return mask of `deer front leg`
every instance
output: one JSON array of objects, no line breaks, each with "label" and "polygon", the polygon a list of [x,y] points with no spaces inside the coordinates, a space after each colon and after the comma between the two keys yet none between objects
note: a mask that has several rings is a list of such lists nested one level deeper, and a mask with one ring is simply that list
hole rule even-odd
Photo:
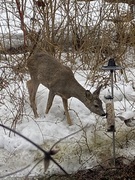
[{"label": "deer front leg", "polygon": [[40,83],[37,83],[31,80],[30,79],[27,83],[28,93],[29,91],[29,96],[30,104],[34,114],[35,118],[38,118],[37,107],[36,108],[35,98],[36,94],[39,84]]},{"label": "deer front leg", "polygon": [[66,116],[67,120],[67,123],[70,125],[72,125],[72,123],[68,110],[68,100],[63,98],[62,97],[63,103],[63,104]]},{"label": "deer front leg", "polygon": [[52,105],[54,97],[55,96],[53,92],[50,90],[49,93],[47,103],[46,109],[45,113],[47,114],[49,111]]}]

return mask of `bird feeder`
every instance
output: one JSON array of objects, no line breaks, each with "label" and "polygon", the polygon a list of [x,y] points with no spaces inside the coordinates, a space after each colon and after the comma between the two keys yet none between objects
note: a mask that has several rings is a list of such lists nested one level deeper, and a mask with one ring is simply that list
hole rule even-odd
[{"label": "bird feeder", "polygon": [[107,120],[107,130],[108,132],[112,132],[115,131],[115,120],[114,105],[113,100],[114,96],[113,87],[113,75],[116,70],[120,70],[124,68],[121,67],[116,65],[114,59],[115,58],[111,58],[111,60],[110,58],[107,66],[103,66],[102,69],[102,70],[109,71],[110,71],[111,83],[111,95],[107,96],[105,96],[106,102],[106,112],[107,116],[106,114]]},{"label": "bird feeder", "polygon": [[114,81],[113,83],[113,77],[114,73],[117,69],[118,70],[124,69],[123,68],[116,65],[115,62],[114,58],[110,58],[107,66],[102,66],[102,70],[109,71],[110,71],[111,83],[111,95],[105,97],[106,103],[106,110],[107,126],[107,132],[112,132],[113,134],[113,155],[114,167],[115,165],[115,119],[114,104],[113,100],[114,96],[113,85]]}]

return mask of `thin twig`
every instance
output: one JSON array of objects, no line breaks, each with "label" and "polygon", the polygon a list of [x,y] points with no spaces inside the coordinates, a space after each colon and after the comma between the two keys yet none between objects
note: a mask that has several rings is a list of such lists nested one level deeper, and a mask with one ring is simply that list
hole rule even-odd
[{"label": "thin twig", "polygon": [[26,167],[22,168],[21,169],[11,173],[5,174],[7,175],[0,176],[0,179],[2,179],[9,176],[13,175],[26,169],[29,167],[30,167],[31,164],[27,165]]}]

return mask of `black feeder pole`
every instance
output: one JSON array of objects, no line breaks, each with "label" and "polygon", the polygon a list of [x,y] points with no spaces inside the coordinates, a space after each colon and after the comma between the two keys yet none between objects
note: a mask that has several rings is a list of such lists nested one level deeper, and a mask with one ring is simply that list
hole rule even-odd
[{"label": "black feeder pole", "polygon": [[115,165],[115,158],[116,160],[115,155],[115,118],[114,105],[113,101],[114,95],[113,87],[114,81],[113,79],[114,73],[116,70],[120,70],[123,69],[123,68],[116,65],[115,62],[114,58],[110,58],[108,62],[108,65],[106,66],[102,66],[102,70],[109,71],[110,71],[111,85],[111,95],[106,96],[104,97],[106,101],[106,110],[107,126],[107,132],[112,132],[113,136],[113,157],[114,167]]}]

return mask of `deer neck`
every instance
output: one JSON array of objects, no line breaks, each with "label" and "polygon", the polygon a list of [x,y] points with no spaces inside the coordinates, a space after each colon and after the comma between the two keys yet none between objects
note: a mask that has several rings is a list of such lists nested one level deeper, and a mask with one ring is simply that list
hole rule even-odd
[{"label": "deer neck", "polygon": [[74,97],[78,99],[82,102],[85,103],[86,99],[85,92],[86,91],[84,87],[83,89],[83,85],[82,87],[76,80],[75,84],[74,82],[73,85],[71,85],[70,89],[71,87],[71,97]]}]

